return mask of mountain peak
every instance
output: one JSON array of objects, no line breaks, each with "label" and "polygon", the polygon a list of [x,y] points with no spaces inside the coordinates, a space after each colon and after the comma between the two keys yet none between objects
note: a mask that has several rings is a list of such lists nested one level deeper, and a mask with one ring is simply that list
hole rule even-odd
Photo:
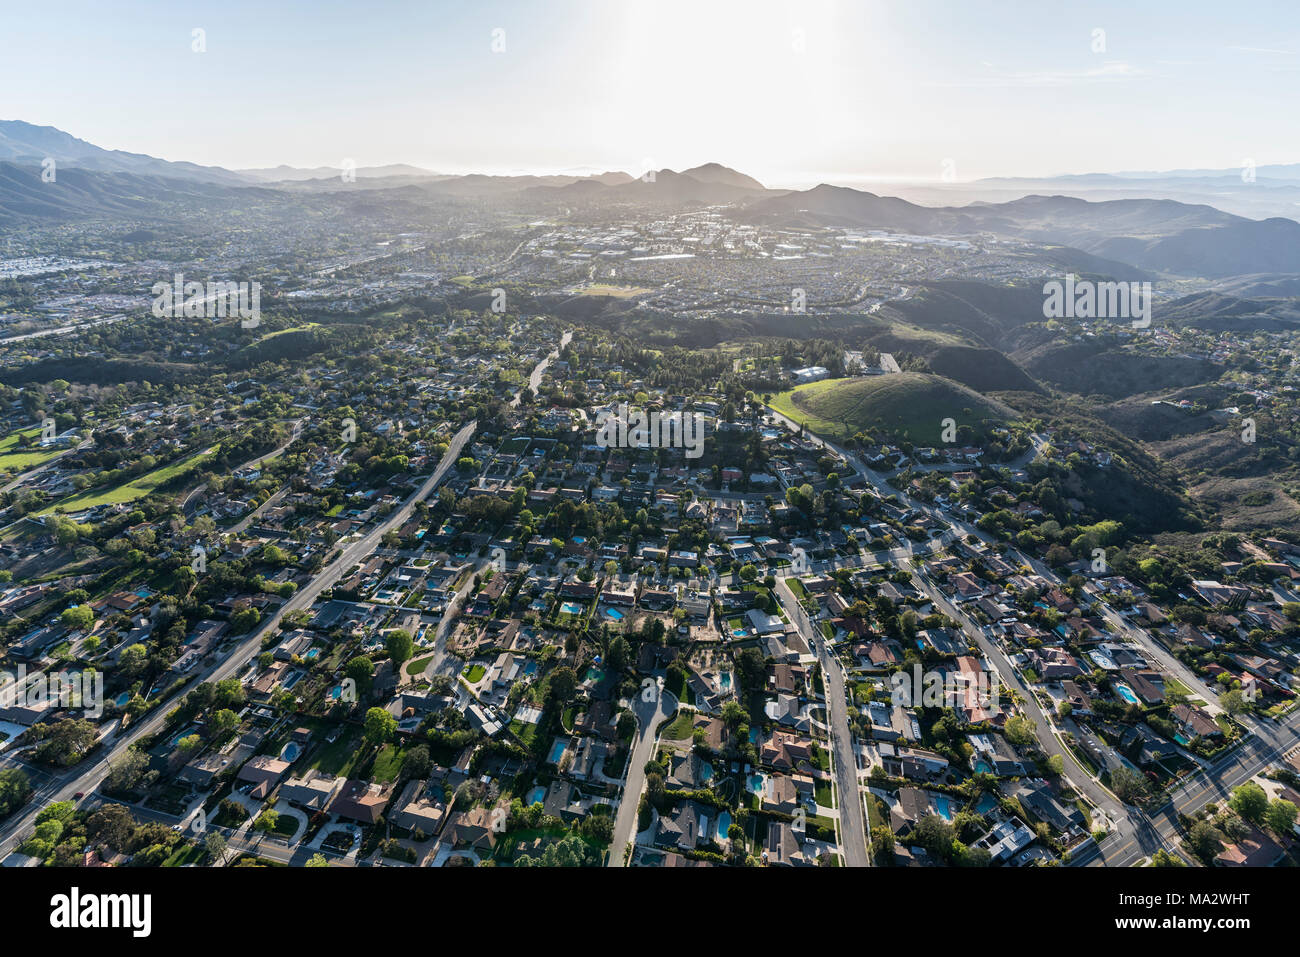
[{"label": "mountain peak", "polygon": [[681,171],[681,175],[686,175],[701,182],[722,184],[741,188],[757,190],[765,190],[764,185],[752,177],[715,162],[710,162],[699,166]]}]

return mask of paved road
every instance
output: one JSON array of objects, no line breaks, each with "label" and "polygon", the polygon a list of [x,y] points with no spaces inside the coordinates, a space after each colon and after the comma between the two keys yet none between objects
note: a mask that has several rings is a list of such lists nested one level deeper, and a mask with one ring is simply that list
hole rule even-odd
[{"label": "paved road", "polygon": [[[260,650],[263,635],[277,626],[283,615],[310,607],[321,593],[333,585],[340,577],[377,547],[386,533],[405,522],[418,502],[427,497],[443,479],[476,429],[478,423],[469,423],[454,436],[445,455],[432,475],[373,530],[344,549],[340,555],[258,627],[225,659],[202,674],[200,680],[215,682],[234,676],[243,670]],[[57,776],[35,792],[26,812],[10,820],[0,831],[0,859],[8,855],[34,822],[35,817],[43,807],[52,802],[72,799],[77,791],[89,794],[99,786],[108,772],[111,762],[121,757],[133,743],[160,730],[172,705],[160,703],[147,718],[91,760],[64,776]]]},{"label": "paved road", "polygon": [[[231,470],[232,474],[245,469],[257,468],[265,462],[280,455],[301,436],[302,419],[292,421],[292,428],[289,438],[274,449],[253,458]],[[182,503],[182,510],[188,517],[196,505],[194,501],[195,496],[206,489],[206,483],[201,483],[188,493]],[[269,503],[269,501],[243,520],[240,525],[245,527],[253,515],[259,514]],[[277,492],[276,496],[282,495],[287,489],[287,487]]]},{"label": "paved road", "polygon": [[[562,336],[558,347],[549,354],[534,367],[528,381],[527,387],[535,393],[540,385],[543,376],[551,361],[557,359],[561,351],[568,345],[572,338],[572,331],[565,331]],[[510,403],[510,408],[518,408],[524,390],[520,389]]]},{"label": "paved road", "polygon": [[645,702],[640,692],[630,704],[638,724],[637,736],[626,766],[623,791],[617,811],[607,867],[626,867],[625,850],[635,836],[640,797],[645,784],[645,766],[653,757],[657,739],[656,730],[660,723],[671,715],[678,707],[677,699],[670,692],[660,691],[652,702]]},{"label": "paved road", "polygon": [[[1171,792],[1170,799],[1164,806],[1143,816],[1149,821],[1151,832],[1173,848],[1181,838],[1177,821],[1179,814],[1190,815],[1212,802],[1222,804],[1229,798],[1233,789],[1273,765],[1280,764],[1284,757],[1300,747],[1300,711],[1295,711],[1278,722],[1246,719],[1255,733],[1208,770],[1195,773],[1182,785]],[[1074,864],[1094,866],[1131,866],[1150,853],[1129,835],[1113,835],[1104,840],[1098,853],[1081,856]]]},{"label": "paved road", "polygon": [[20,474],[2,488],[0,488],[0,492],[10,492],[57,463],[61,459],[73,453],[90,447],[94,442],[90,439],[85,439],[75,446],[65,449],[40,465]]},{"label": "paved road", "polygon": [[857,757],[847,714],[847,695],[842,668],[839,660],[827,651],[823,640],[818,640],[813,624],[782,576],[778,576],[776,590],[806,644],[815,651],[822,670],[830,719],[831,756],[838,797],[841,845],[847,867],[870,867],[862,792],[858,779]]},{"label": "paved road", "polygon": [[[1117,866],[1122,856],[1114,851],[1117,843],[1130,847],[1134,862],[1164,845],[1166,839],[1139,810],[1123,804],[1082,768],[1055,736],[1032,691],[1025,686],[1003,652],[936,587],[918,573],[912,576],[948,616],[961,624],[993,663],[1003,682],[1019,689],[1027,714],[1035,722],[1035,734],[1046,753],[1062,755],[1067,780],[1109,816],[1116,826],[1097,855],[1105,864]],[[947,525],[949,530],[940,540],[957,535],[974,535],[986,542],[993,541],[986,533],[927,504],[913,500],[905,491],[896,490],[900,503],[925,512]],[[879,489],[891,488],[883,475],[867,467],[860,458],[837,444],[808,433],[806,437],[815,444],[839,454],[873,486]],[[902,548],[891,551],[891,558],[902,567],[907,567],[916,547],[906,539]],[[1030,455],[1036,455],[1043,444],[1036,435]],[[798,423],[775,412],[778,419],[798,428]]]}]

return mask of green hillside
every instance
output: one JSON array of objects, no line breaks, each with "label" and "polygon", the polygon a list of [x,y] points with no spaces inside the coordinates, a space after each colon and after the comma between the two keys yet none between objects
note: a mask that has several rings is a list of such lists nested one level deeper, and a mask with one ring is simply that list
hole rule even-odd
[{"label": "green hillside", "polygon": [[859,431],[877,432],[927,445],[940,444],[943,419],[952,418],[957,426],[968,425],[980,432],[985,425],[1002,424],[1019,418],[1015,410],[944,377],[926,374],[904,373],[846,379],[832,379],[801,386],[774,397],[771,406],[797,423],[806,424],[810,430],[833,439],[847,438]]}]

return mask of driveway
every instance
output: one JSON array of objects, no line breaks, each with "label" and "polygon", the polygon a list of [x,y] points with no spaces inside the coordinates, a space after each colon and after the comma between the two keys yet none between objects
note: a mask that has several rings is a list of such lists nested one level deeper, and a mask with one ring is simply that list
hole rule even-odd
[{"label": "driveway", "polygon": [[638,815],[639,799],[645,784],[645,765],[652,759],[657,739],[655,729],[678,708],[676,696],[661,690],[652,702],[645,702],[639,693],[630,704],[638,724],[637,736],[628,760],[625,782],[615,821],[613,838],[610,845],[608,867],[625,867],[624,850],[633,838]]}]

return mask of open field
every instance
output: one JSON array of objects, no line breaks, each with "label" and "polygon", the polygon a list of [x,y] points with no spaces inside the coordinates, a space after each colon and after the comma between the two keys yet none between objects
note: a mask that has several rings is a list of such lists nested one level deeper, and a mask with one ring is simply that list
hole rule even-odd
[{"label": "open field", "polygon": [[212,451],[196,453],[110,489],[88,491],[63,499],[38,513],[42,515],[54,512],[75,512],[102,504],[114,504],[134,501],[150,494],[160,485],[178,476],[194,471],[205,462],[212,458]]},{"label": "open field", "polygon": [[18,444],[21,436],[37,438],[42,431],[38,426],[27,429],[16,431],[0,439],[0,472],[20,472],[42,465],[65,450],[65,446],[19,448]]},{"label": "open field", "polygon": [[837,440],[848,438],[860,430],[880,432],[896,439],[907,438],[916,443],[940,444],[943,419],[952,418],[958,426],[969,425],[977,429],[987,422],[1005,423],[1018,417],[1014,410],[943,377],[918,373],[897,373],[863,378],[821,380],[781,393],[771,400],[771,407],[820,435]]}]

